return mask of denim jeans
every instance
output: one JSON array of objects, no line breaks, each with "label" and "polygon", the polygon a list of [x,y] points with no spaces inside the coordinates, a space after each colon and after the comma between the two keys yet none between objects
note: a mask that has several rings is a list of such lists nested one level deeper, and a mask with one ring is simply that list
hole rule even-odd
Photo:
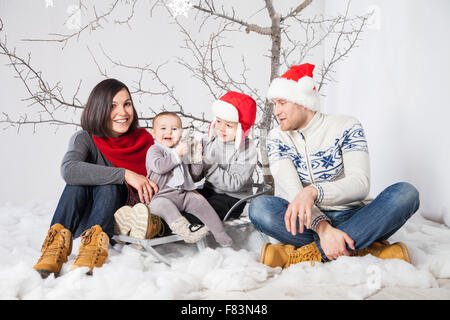
[{"label": "denim jeans", "polygon": [[52,220],[51,224],[60,223],[71,232],[75,239],[84,231],[95,225],[100,225],[111,240],[114,230],[113,216],[117,209],[124,205],[127,202],[128,192],[126,185],[120,185],[83,186],[79,185],[66,185],[58,204]]},{"label": "denim jeans", "polygon": [[[386,240],[400,228],[419,208],[419,194],[416,188],[409,183],[401,182],[390,186],[384,190],[368,205],[343,211],[322,211],[331,221],[332,226],[347,233],[354,241],[355,250],[362,250],[377,240]],[[325,255],[320,245],[320,239],[317,233],[312,230],[305,228],[302,234],[298,233],[294,236],[285,229],[284,214],[289,204],[287,200],[274,196],[263,195],[253,200],[249,208],[249,217],[255,228],[283,243],[300,247],[315,241],[318,248],[324,260],[328,260]],[[347,250],[351,250],[347,244]]]}]

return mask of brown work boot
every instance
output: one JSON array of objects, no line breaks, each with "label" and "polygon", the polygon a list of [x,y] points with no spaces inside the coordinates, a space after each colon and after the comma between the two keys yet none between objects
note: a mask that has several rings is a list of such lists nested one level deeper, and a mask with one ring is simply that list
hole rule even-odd
[{"label": "brown work boot", "polygon": [[139,203],[132,207],[133,211],[130,217],[130,237],[141,239],[151,239],[157,235],[161,235],[164,231],[164,227],[162,222],[159,216],[151,214],[149,207],[142,203]]},{"label": "brown work boot", "polygon": [[131,229],[130,217],[134,209],[130,206],[123,206],[116,211],[114,215],[114,234],[119,235],[123,235],[128,236]]},{"label": "brown work boot", "polygon": [[393,244],[389,244],[388,242],[383,242],[375,241],[374,243],[362,250],[356,251],[351,252],[350,256],[364,256],[370,254],[376,257],[383,259],[400,259],[405,261],[411,263],[411,261],[408,249],[405,244],[401,242],[397,242]]},{"label": "brown work boot", "polygon": [[64,262],[67,262],[67,257],[71,254],[72,246],[72,235],[70,231],[62,226],[60,223],[52,225],[48,232],[41,249],[41,256],[38,261],[33,267],[40,274],[42,278],[46,278],[52,273],[58,276]]},{"label": "brown work boot", "polygon": [[93,269],[95,267],[102,267],[108,255],[109,238],[99,225],[95,225],[81,234],[82,238],[78,256],[73,264],[70,269],[72,270],[81,267],[88,267],[89,269],[87,274],[92,275]]},{"label": "brown work boot", "polygon": [[273,244],[265,242],[263,245],[260,257],[260,262],[265,264],[271,267],[280,267],[285,268],[290,266],[290,265],[302,262],[310,261],[313,266],[316,261],[321,263],[322,257],[314,241],[307,245],[297,248],[295,246],[287,244],[286,245],[280,244]]}]

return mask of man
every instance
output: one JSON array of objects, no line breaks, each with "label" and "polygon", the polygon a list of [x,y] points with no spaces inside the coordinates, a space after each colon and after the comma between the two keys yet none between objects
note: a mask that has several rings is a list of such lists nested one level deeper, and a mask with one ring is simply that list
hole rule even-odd
[{"label": "man", "polygon": [[364,255],[369,253],[381,258],[397,258],[411,262],[407,247],[400,242],[390,245],[386,240],[402,226],[419,207],[419,194],[415,187],[408,183],[402,182],[390,186],[383,191],[372,201],[366,200],[370,186],[370,171],[368,147],[364,131],[359,121],[352,117],[320,113],[319,95],[312,80],[314,65],[304,64],[293,67],[280,77],[273,80],[266,96],[274,102],[274,114],[279,122],[279,127],[272,130],[268,135],[267,146],[270,168],[275,182],[275,196],[261,196],[252,201],[249,210],[250,219],[256,228],[281,242],[281,244],[264,243],[259,261],[273,267],[286,267],[294,263],[305,261],[329,261],[344,255]]}]

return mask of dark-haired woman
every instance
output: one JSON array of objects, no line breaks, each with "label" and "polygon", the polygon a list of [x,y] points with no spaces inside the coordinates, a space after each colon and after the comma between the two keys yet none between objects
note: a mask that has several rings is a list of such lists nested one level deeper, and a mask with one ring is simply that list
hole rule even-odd
[{"label": "dark-haired woman", "polygon": [[129,91],[126,85],[116,79],[108,79],[97,84],[91,92],[81,117],[81,126],[83,130],[77,131],[70,140],[68,150],[63,159],[60,173],[67,184],[62,194],[52,220],[50,228],[42,246],[41,257],[34,267],[44,278],[53,273],[57,276],[72,250],[72,237],[82,236],[80,249],[77,257],[71,268],[88,267],[91,274],[94,267],[101,267],[108,256],[109,240],[112,236],[114,227],[113,215],[118,208],[130,202],[149,202],[153,194],[158,191],[156,185],[146,177],[145,159],[148,148],[153,144],[153,138],[145,129],[139,128],[137,114]]}]

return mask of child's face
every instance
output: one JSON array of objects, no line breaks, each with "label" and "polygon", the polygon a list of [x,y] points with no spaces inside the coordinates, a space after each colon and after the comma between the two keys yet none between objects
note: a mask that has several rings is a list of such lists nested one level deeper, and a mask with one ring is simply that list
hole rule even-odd
[{"label": "child's face", "polygon": [[171,148],[175,146],[180,140],[182,135],[182,125],[181,120],[177,117],[170,115],[165,115],[157,118],[155,124],[154,122],[153,128],[151,132],[155,140],[159,143],[167,147]]},{"label": "child's face", "polygon": [[222,119],[216,117],[216,121],[214,127],[215,130],[220,141],[225,142],[235,140],[238,124],[238,122],[234,122],[226,121]]}]

